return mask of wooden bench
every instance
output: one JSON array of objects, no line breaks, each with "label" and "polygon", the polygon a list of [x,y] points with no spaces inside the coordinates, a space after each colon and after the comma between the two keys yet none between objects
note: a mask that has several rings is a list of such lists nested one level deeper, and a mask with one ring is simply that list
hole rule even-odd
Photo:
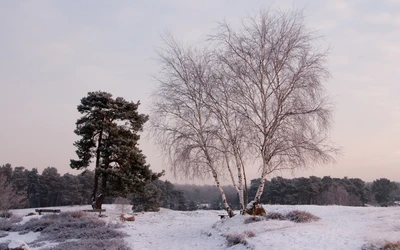
[{"label": "wooden bench", "polygon": [[220,219],[224,219],[228,217],[229,216],[225,214],[221,214],[219,215]]},{"label": "wooden bench", "polygon": [[81,210],[84,212],[98,212],[101,216],[101,212],[105,212],[107,210],[105,209],[90,209],[88,210]]},{"label": "wooden bench", "polygon": [[52,213],[59,213],[62,211],[59,209],[35,209],[35,212],[39,213],[40,216],[42,212],[43,213],[47,213],[45,212]]}]

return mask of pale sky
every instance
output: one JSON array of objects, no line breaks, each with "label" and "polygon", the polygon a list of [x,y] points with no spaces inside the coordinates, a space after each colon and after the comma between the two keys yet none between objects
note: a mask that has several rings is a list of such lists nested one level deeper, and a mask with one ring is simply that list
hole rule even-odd
[{"label": "pale sky", "polygon": [[[324,37],[322,44],[330,47],[329,66],[332,77],[326,84],[327,91],[335,105],[332,140],[343,149],[335,164],[320,166],[308,171],[298,171],[293,175],[289,173],[278,173],[290,178],[311,175],[322,176],[358,178],[368,181],[383,177],[400,182],[400,0],[338,0],[264,1],[213,0],[191,1],[180,0],[130,1],[62,1],[52,0],[18,1],[0,0],[0,165],[10,162],[13,166],[36,167],[41,171],[48,166],[56,167],[61,174],[78,172],[69,168],[69,160],[76,157],[73,142],[79,138],[73,133],[79,113],[75,110],[80,100],[90,91],[102,90],[135,102],[141,100],[141,113],[148,113],[149,95],[156,85],[152,77],[159,69],[155,60],[155,48],[161,46],[160,34],[168,30],[180,41],[187,43],[198,43],[212,32],[218,21],[226,20],[235,26],[240,22],[240,18],[256,12],[262,7],[285,10],[293,8],[304,9],[307,27],[318,30]],[[142,136],[140,144],[153,170],[160,171],[163,167],[157,149],[153,143]],[[176,182],[168,172],[164,179]],[[256,177],[256,171],[249,176]]]}]

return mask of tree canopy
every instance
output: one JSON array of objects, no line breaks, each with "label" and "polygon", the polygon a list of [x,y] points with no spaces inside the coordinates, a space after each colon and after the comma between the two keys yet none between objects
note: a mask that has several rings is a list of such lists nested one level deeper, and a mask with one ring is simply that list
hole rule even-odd
[{"label": "tree canopy", "polygon": [[[82,138],[75,142],[77,156],[78,160],[71,159],[70,163],[70,167],[74,169],[85,169],[89,167],[93,160],[95,161],[95,170],[94,185],[91,199],[93,203],[93,208],[101,208],[105,195],[116,194],[122,195],[130,192],[139,191],[149,182],[160,177],[162,173],[154,173],[150,170],[150,166],[146,162],[146,158],[138,146],[138,142],[141,137],[137,134],[142,131],[144,123],[148,120],[148,116],[138,112],[139,102],[136,103],[127,101],[121,97],[113,98],[111,94],[106,92],[96,91],[98,92],[89,92],[87,96],[83,98],[77,108],[83,117],[77,119],[75,133]],[[101,179],[101,187],[98,180]]]}]

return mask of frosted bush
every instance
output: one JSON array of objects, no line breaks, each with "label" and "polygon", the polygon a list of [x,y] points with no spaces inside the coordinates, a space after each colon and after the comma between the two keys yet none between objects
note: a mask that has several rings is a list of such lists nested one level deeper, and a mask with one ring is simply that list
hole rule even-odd
[{"label": "frosted bush", "polygon": [[244,221],[244,224],[247,224],[256,222],[263,221],[264,219],[264,217],[258,216],[249,216],[251,217],[247,217]]},{"label": "frosted bush", "polygon": [[308,212],[304,211],[295,210],[288,213],[287,213],[286,217],[287,219],[297,223],[305,223],[319,220],[320,218]]},{"label": "frosted bush", "polygon": [[246,246],[248,245],[248,243],[246,239],[249,238],[253,237],[256,235],[254,231],[250,230],[247,230],[241,233],[232,233],[226,234],[224,235],[227,241],[228,248],[229,247],[239,244],[242,244]]},{"label": "frosted bush", "polygon": [[70,249],[78,250],[97,249],[118,250],[128,250],[130,249],[123,240],[124,239],[106,239],[108,240],[102,239],[81,239],[83,240],[75,241],[70,241],[62,243],[58,245],[47,248],[42,248],[45,250],[72,250]]},{"label": "frosted bush", "polygon": [[12,225],[12,224],[9,219],[4,218],[0,218],[0,230],[5,231],[9,231],[11,229]]},{"label": "frosted bush", "polygon": [[284,220],[285,218],[286,217],[282,214],[278,212],[270,212],[266,214],[265,217],[266,219],[271,220]]},{"label": "frosted bush", "polygon": [[5,243],[0,243],[0,250],[8,250],[8,246],[9,242],[3,242]]},{"label": "frosted bush", "polygon": [[234,245],[240,244],[247,245],[246,236],[243,234],[235,233],[231,233],[226,235],[225,235],[227,242],[228,247],[230,247]]}]

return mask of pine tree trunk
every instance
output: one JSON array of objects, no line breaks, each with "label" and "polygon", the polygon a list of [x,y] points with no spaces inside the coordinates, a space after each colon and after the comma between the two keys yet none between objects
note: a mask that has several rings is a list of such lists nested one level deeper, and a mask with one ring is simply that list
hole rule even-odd
[{"label": "pine tree trunk", "polygon": [[103,132],[103,130],[101,130],[99,134],[98,142],[97,146],[96,155],[95,172],[94,177],[94,185],[91,199],[92,203],[92,208],[95,209],[96,209],[97,205],[97,196],[98,186],[99,180],[98,182],[99,176],[100,158],[100,152],[102,140]]}]

